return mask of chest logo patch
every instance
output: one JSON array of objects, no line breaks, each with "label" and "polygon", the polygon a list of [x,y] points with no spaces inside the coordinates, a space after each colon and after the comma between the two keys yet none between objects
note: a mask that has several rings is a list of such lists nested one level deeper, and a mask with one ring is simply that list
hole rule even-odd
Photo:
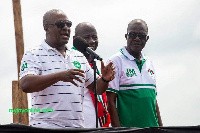
[{"label": "chest logo patch", "polygon": [[148,72],[152,75],[155,73],[150,69],[148,69]]},{"label": "chest logo patch", "polygon": [[76,68],[81,69],[81,65],[78,61],[74,61],[73,63]]},{"label": "chest logo patch", "polygon": [[129,77],[137,76],[135,71],[133,70],[135,69],[127,69],[126,76]]}]

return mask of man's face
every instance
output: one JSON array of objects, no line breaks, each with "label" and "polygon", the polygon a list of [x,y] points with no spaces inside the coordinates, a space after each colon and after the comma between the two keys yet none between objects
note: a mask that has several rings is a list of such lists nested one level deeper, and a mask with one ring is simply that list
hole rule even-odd
[{"label": "man's face", "polygon": [[135,22],[137,23],[134,23],[129,27],[127,35],[126,33],[125,36],[127,40],[127,49],[130,54],[135,53],[141,53],[142,49],[144,48],[147,41],[149,37],[148,35],[147,37],[147,31],[146,31],[147,29],[145,25],[139,22]]},{"label": "man's face", "polygon": [[[57,46],[61,46],[67,44],[69,40],[70,36],[71,29],[66,25],[68,24],[64,24],[64,28],[63,26],[61,26],[63,28],[57,27],[57,25],[48,25],[48,35],[46,36],[50,36],[49,37],[48,41],[53,44]],[[68,19],[66,15],[62,14],[55,14],[50,21],[49,24],[53,24],[57,23],[59,26],[59,24],[62,25],[63,22],[64,22],[64,23],[68,21]]]},{"label": "man's face", "polygon": [[77,35],[78,36],[82,37],[84,39],[88,42],[90,48],[95,51],[97,49],[98,45],[98,38],[97,33],[95,29],[91,27],[86,27],[88,28],[80,29]]}]

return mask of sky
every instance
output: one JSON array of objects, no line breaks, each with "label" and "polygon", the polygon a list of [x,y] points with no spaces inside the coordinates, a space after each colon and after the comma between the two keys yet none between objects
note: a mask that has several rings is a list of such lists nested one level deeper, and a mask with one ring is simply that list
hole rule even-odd
[{"label": "sky", "polygon": [[[138,18],[145,20],[149,28],[149,39],[143,51],[144,54],[150,57],[154,64],[156,70],[157,80],[157,85],[158,93],[157,98],[160,109],[162,119],[164,126],[195,126],[200,125],[200,84],[198,76],[200,72],[200,0],[194,0],[123,0],[40,0],[21,0],[22,17],[24,44],[25,51],[32,47],[40,44],[45,37],[45,33],[42,24],[42,19],[45,12],[52,9],[60,9],[64,11],[72,22],[71,33],[71,37],[67,46],[71,47],[73,42],[72,37],[74,34],[74,29],[77,24],[81,22],[90,22],[95,26],[98,34],[99,42],[99,46],[96,52],[106,61],[109,57],[118,52],[120,48],[126,45],[125,35],[128,23],[132,20]],[[0,124],[8,124],[12,123],[12,113],[8,113],[12,106],[12,81],[18,79],[16,49],[14,24],[12,4],[12,0],[0,0],[0,18],[1,16],[0,25],[1,30],[0,34],[1,46],[0,59],[2,63],[0,71]]]}]

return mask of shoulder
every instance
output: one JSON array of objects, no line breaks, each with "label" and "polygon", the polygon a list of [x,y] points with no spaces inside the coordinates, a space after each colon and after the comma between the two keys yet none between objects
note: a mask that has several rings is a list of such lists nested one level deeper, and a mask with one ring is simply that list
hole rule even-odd
[{"label": "shoulder", "polygon": [[152,62],[151,58],[145,54],[144,53],[140,54],[142,55],[142,59],[143,57],[146,61],[151,62]]},{"label": "shoulder", "polygon": [[76,50],[72,49],[69,50],[69,51],[72,55],[77,56],[85,57],[82,53]]},{"label": "shoulder", "polygon": [[119,52],[117,53],[112,56],[107,60],[107,64],[110,62],[112,62],[116,68],[116,71],[119,72],[122,68],[122,67],[124,60],[127,60],[123,57],[125,56]]},{"label": "shoulder", "polygon": [[40,45],[30,48],[27,50],[26,51],[24,54],[24,56],[35,56],[40,54],[40,52],[41,54],[44,49],[41,45]]},{"label": "shoulder", "polygon": [[145,57],[146,63],[147,65],[153,67],[154,68],[153,62],[149,56],[143,55],[144,59]]},{"label": "shoulder", "polygon": [[68,50],[76,55],[84,55],[82,53],[77,50],[73,49],[70,49]]},{"label": "shoulder", "polygon": [[108,61],[112,61],[117,62],[121,60],[123,60],[124,56],[119,52],[111,56],[108,60]]}]

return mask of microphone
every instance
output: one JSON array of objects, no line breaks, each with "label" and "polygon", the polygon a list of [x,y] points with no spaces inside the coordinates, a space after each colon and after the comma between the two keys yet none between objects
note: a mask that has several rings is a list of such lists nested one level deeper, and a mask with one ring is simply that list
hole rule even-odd
[{"label": "microphone", "polygon": [[82,38],[78,36],[79,37],[76,37],[73,41],[73,46],[79,51],[83,53],[87,52],[87,53],[91,55],[96,59],[102,61],[103,59],[92,50],[89,48],[89,45],[87,41]]}]

